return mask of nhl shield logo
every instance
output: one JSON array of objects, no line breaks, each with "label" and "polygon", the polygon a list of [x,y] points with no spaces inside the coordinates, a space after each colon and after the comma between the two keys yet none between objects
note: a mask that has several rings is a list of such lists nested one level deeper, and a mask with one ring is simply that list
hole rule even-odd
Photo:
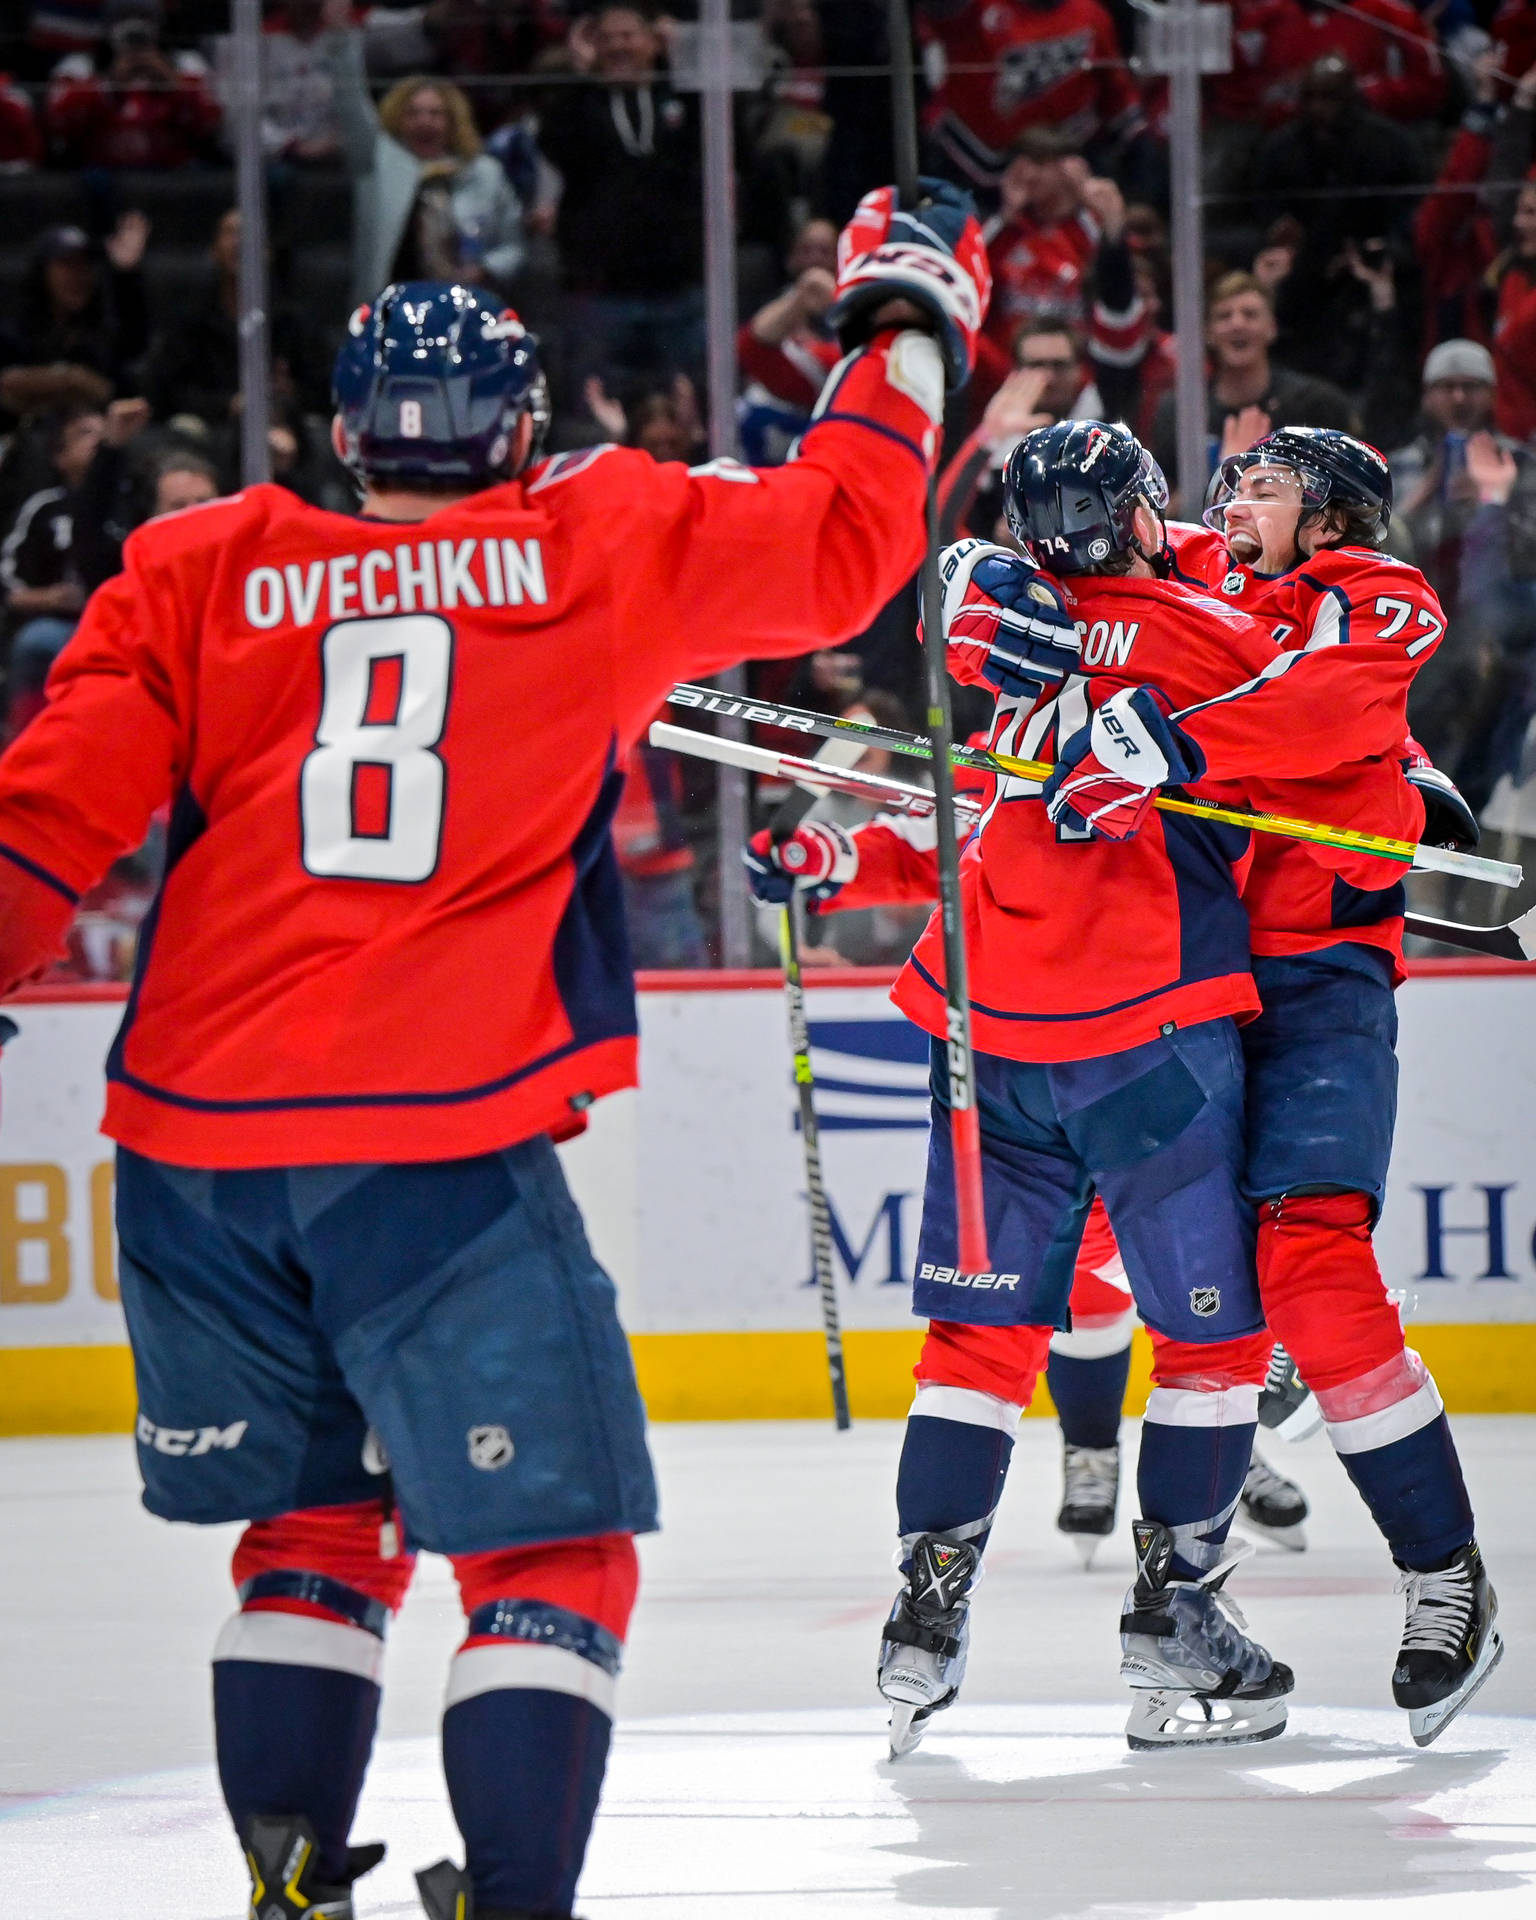
[{"label": "nhl shield logo", "polygon": [[496,1471],[508,1465],[514,1457],[514,1444],[505,1426],[497,1424],[471,1427],[467,1436],[469,1461],[473,1467],[486,1471]]},{"label": "nhl shield logo", "polygon": [[1245,584],[1243,575],[1239,572],[1233,570],[1224,578],[1221,584],[1221,591],[1230,595],[1236,595],[1241,593]]},{"label": "nhl shield logo", "polygon": [[1214,1287],[1190,1289],[1189,1300],[1190,1308],[1193,1314],[1201,1318],[1211,1317],[1219,1312],[1221,1301],[1219,1289]]}]

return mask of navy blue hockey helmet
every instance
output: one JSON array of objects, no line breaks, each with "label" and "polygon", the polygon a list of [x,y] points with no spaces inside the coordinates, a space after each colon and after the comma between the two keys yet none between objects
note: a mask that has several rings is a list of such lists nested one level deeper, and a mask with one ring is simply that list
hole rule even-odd
[{"label": "navy blue hockey helmet", "polygon": [[1167,483],[1155,459],[1124,425],[1093,421],[1064,420],[1032,431],[1013,449],[1004,472],[1004,505],[1008,524],[1018,542],[1041,567],[1060,575],[1111,570],[1114,557],[1136,552],[1135,507],[1144,503],[1161,518],[1168,505]]},{"label": "navy blue hockey helmet", "polygon": [[536,436],[547,408],[535,341],[509,307],[491,303],[475,289],[447,282],[414,281],[388,285],[373,303],[355,310],[333,372],[334,401],[342,423],[346,462],[358,475],[399,485],[480,487],[511,477],[517,422],[525,411],[534,415]]},{"label": "navy blue hockey helmet", "polygon": [[1279,428],[1220,464],[1209,488],[1205,523],[1219,532],[1224,530],[1223,512],[1244,473],[1258,467],[1282,467],[1295,472],[1301,487],[1303,520],[1315,520],[1330,508],[1338,511],[1347,540],[1379,547],[1390,525],[1393,497],[1391,472],[1384,455],[1366,443],[1337,429],[1294,426]]}]

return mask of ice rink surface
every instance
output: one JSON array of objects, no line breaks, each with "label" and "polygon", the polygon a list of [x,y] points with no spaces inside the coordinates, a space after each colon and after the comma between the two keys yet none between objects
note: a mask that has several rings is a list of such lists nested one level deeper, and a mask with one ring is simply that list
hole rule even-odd
[{"label": "ice rink surface", "polygon": [[[1123,1744],[1115,1619],[1131,1567],[1126,1497],[1120,1533],[1087,1575],[1051,1524],[1060,1487],[1055,1425],[1026,1421],[976,1609],[967,1692],[915,1756],[891,1766],[871,1683],[878,1630],[891,1595],[892,1486],[900,1426],[870,1422],[843,1436],[816,1425],[671,1426],[654,1430],[667,1532],[644,1544],[646,1575],[621,1694],[621,1729],[578,1907],[594,1920],[1002,1920],[1172,1920],[1376,1920],[1528,1920],[1536,1911],[1536,1551],[1531,1539],[1536,1416],[1457,1422],[1508,1646],[1504,1661],[1470,1711],[1430,1750],[1414,1749],[1386,1684],[1402,1619],[1387,1558],[1323,1439],[1269,1450],[1273,1463],[1303,1481],[1314,1507],[1307,1554],[1261,1549],[1232,1582],[1254,1631],[1298,1672],[1290,1729],[1280,1740],[1223,1754],[1132,1755]],[[233,1529],[168,1528],[142,1514],[127,1440],[0,1442],[0,1920],[242,1920],[244,1876],[215,1792],[208,1713],[207,1651],[232,1604],[226,1569]],[[455,1849],[433,1754],[439,1697],[461,1620],[446,1564],[427,1559],[391,1640],[380,1746],[354,1837],[387,1839],[391,1857],[358,1889],[359,1920],[418,1917],[409,1871]]]}]

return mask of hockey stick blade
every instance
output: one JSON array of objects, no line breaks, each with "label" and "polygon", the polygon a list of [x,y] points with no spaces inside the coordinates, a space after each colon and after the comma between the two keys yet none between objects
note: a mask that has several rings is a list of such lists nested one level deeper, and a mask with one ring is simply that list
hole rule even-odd
[{"label": "hockey stick blade", "polygon": [[1449,945],[1521,963],[1536,962],[1536,907],[1507,924],[1487,927],[1438,920],[1410,913],[1405,916],[1405,932]]},{"label": "hockey stick blade", "polygon": [[[1524,882],[1521,867],[1464,853],[1316,823],[1225,807],[1211,801],[1159,792],[1152,803],[1158,809],[1275,835],[1393,859],[1419,870],[1441,872],[1514,890]],[[709,687],[684,684],[674,688],[670,699],[676,705],[822,737],[856,732],[869,743],[900,755],[932,760],[932,750],[925,740],[902,731],[757,700],[738,699]],[[1040,783],[1053,771],[1051,763],[1018,759],[981,749],[951,747],[950,763]]]}]

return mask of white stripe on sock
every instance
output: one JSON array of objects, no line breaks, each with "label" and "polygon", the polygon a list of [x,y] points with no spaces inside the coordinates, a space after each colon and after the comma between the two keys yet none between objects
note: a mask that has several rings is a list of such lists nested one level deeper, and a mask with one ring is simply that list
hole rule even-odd
[{"label": "white stripe on sock", "polygon": [[1433,1379],[1427,1376],[1415,1392],[1387,1407],[1349,1420],[1327,1423],[1327,1431],[1335,1449],[1341,1456],[1361,1453],[1387,1446],[1431,1424],[1443,1412],[1443,1404]]},{"label": "white stripe on sock", "polygon": [[1244,1384],[1209,1392],[1180,1388],[1154,1387],[1149,1395],[1144,1419],[1152,1423],[1180,1427],[1219,1427],[1256,1424],[1260,1386]]},{"label": "white stripe on sock", "polygon": [[936,1418],[993,1429],[1011,1436],[1015,1434],[1022,1409],[1017,1405],[974,1389],[920,1382],[908,1417],[920,1416]]},{"label": "white stripe on sock", "polygon": [[352,1674],[377,1685],[381,1679],[384,1643],[375,1635],[353,1625],[289,1612],[263,1610],[237,1613],[226,1623],[215,1645],[213,1661],[249,1661],[320,1668]]},{"label": "white stripe on sock", "polygon": [[1137,1321],[1136,1310],[1133,1306],[1103,1324],[1078,1326],[1069,1331],[1056,1331],[1051,1336],[1049,1352],[1071,1358],[1087,1360],[1104,1358],[1122,1351],[1130,1344]]},{"label": "white stripe on sock", "polygon": [[445,1709],[491,1691],[522,1689],[552,1691],[588,1700],[612,1719],[615,1709],[616,1679],[574,1651],[554,1646],[508,1641],[460,1649],[450,1667]]}]

